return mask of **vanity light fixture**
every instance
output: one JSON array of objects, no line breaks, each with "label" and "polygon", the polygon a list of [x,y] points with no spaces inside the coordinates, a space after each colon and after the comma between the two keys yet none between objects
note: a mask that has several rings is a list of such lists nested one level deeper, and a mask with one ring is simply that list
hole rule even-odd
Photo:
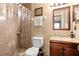
[{"label": "vanity light fixture", "polygon": [[55,7],[68,4],[69,3],[50,3],[50,7]]}]

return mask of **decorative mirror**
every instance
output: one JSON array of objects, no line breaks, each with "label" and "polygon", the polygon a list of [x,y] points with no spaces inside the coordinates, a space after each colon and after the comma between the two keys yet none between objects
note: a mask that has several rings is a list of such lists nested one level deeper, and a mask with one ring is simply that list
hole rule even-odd
[{"label": "decorative mirror", "polygon": [[64,8],[53,9],[53,29],[56,30],[70,30],[70,7],[62,7]]},{"label": "decorative mirror", "polygon": [[76,21],[76,23],[79,19],[79,5],[74,5],[73,8],[73,18],[74,16],[73,21]]}]

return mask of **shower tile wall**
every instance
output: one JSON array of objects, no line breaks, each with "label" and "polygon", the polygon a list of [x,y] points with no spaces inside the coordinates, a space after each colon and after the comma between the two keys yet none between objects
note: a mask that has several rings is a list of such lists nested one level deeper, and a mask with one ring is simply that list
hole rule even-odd
[{"label": "shower tile wall", "polygon": [[[31,40],[28,39],[27,41],[27,38],[28,36],[26,35],[28,32],[26,32],[24,35],[25,35],[26,38],[25,39],[21,39],[21,37],[19,37],[19,40],[17,36],[17,30],[18,30],[20,24],[20,20],[18,20],[18,18],[17,18],[17,5],[16,4],[3,4],[3,3],[0,3],[0,9],[1,11],[0,11],[0,56],[2,55],[2,56],[5,55],[6,56],[6,55],[13,55],[14,53],[17,49],[18,48],[18,44],[21,45],[22,48],[25,48],[28,47],[30,45],[30,42]],[[27,25],[26,25],[27,23],[24,25],[25,27],[22,28],[22,29],[27,28]],[[21,44],[21,43],[23,43]],[[30,36],[30,35],[29,35]],[[28,44],[27,44],[28,43]]]},{"label": "shower tile wall", "polygon": [[[11,5],[7,4],[1,4],[0,2],[0,11],[1,9],[0,14],[0,55],[12,55],[13,53],[16,49],[17,40],[16,31],[17,27],[16,29],[16,22],[15,24],[16,20],[15,22],[16,19],[14,19],[14,15],[13,12],[15,12],[15,8],[14,10],[16,4],[9,4]],[[11,12],[13,15],[10,14],[10,10]],[[12,10],[11,11],[11,9],[12,9]]]},{"label": "shower tile wall", "polygon": [[20,47],[23,48],[27,49],[27,48],[31,47],[31,26],[30,23],[31,25],[30,18],[31,18],[30,15],[30,10],[26,9],[27,10],[23,9],[22,10],[22,16],[20,29],[21,30],[20,43]]}]

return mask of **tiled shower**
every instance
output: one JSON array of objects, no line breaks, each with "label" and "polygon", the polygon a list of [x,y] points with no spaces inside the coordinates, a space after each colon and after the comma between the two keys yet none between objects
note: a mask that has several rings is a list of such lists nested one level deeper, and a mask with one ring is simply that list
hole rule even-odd
[{"label": "tiled shower", "polygon": [[31,18],[30,14],[31,14],[30,10],[26,8],[20,4],[10,3],[5,3],[7,4],[3,3],[0,3],[0,55],[4,56],[5,55],[13,55],[15,52],[16,51],[19,49],[21,49],[21,48],[26,50],[28,48],[31,46],[31,23],[30,18]]}]

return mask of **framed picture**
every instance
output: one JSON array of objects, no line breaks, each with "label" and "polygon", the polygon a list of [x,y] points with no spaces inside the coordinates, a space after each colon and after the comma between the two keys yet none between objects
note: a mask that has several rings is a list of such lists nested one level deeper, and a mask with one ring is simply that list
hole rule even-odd
[{"label": "framed picture", "polygon": [[35,16],[39,16],[43,15],[43,7],[39,7],[41,8],[36,8],[34,11]]}]

